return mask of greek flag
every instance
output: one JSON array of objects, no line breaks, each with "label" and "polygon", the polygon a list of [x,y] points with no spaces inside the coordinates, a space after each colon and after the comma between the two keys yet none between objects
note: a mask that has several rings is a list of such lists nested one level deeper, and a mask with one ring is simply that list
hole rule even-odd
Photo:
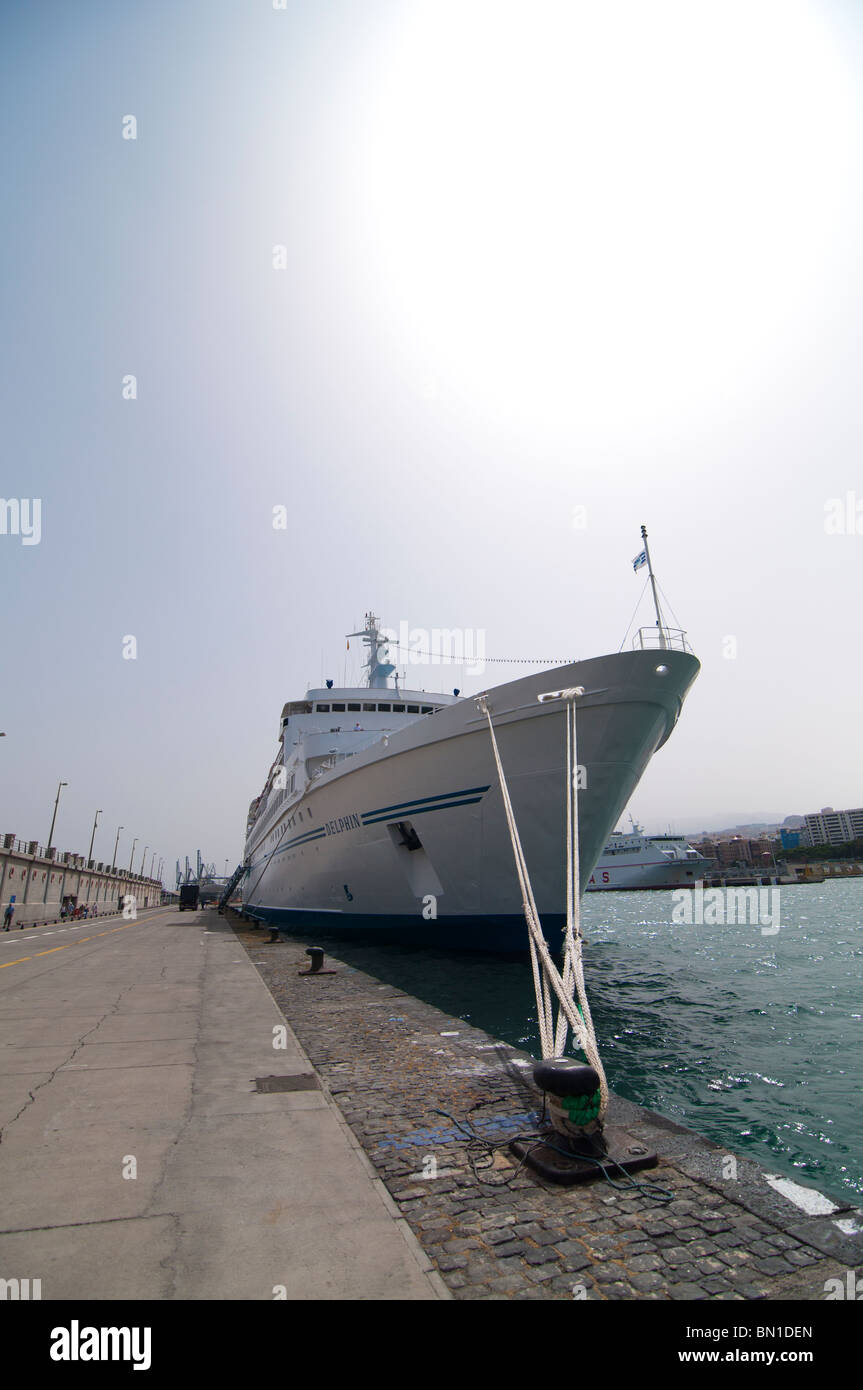
[{"label": "greek flag", "polygon": [[647,551],[643,550],[633,561],[633,568],[636,572],[647,563]]}]

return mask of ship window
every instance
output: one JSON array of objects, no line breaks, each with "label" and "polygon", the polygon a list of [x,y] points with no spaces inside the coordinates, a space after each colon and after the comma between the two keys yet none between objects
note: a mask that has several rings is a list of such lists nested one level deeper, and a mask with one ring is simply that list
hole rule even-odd
[{"label": "ship window", "polygon": [[402,713],[405,712],[405,704],[394,704],[392,708],[394,712],[398,712]]},{"label": "ship window", "polygon": [[433,706],[422,706],[420,712],[423,714],[429,714],[433,712]]},{"label": "ship window", "polygon": [[376,712],[376,705],[372,703],[364,703],[362,707],[364,712]]},{"label": "ship window", "polygon": [[388,703],[379,703],[378,708],[379,712],[391,712],[391,705]]},{"label": "ship window", "polygon": [[345,712],[345,703],[332,703],[332,712]]},{"label": "ship window", "polygon": [[407,705],[407,713],[419,713],[419,705]]},{"label": "ship window", "polygon": [[348,712],[359,712],[361,708],[360,703],[348,703],[347,708]]},{"label": "ship window", "polygon": [[330,712],[330,704],[318,704],[316,708],[318,712]]}]

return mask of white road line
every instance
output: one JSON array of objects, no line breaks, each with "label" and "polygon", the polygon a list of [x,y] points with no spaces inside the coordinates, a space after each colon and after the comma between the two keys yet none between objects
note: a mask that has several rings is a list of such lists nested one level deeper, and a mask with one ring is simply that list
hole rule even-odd
[{"label": "white road line", "polygon": [[[85,928],[91,929],[97,925],[101,926],[105,924],[115,925],[124,920],[119,914],[110,916],[90,918],[81,920],[73,926],[58,928],[46,932],[44,929],[37,932],[31,930],[29,935],[23,935],[16,934],[14,926],[8,934],[4,933],[0,939],[0,944],[13,944],[18,945],[34,941],[41,941],[53,935],[79,931]],[[160,910],[151,908],[142,910],[137,920],[146,914]]]}]

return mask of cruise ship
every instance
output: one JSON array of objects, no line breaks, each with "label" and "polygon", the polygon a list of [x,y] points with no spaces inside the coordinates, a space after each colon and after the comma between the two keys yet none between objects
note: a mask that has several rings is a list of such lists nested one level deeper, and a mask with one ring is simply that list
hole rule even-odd
[{"label": "cruise ship", "polygon": [[[260,793],[249,806],[244,860],[237,872],[245,915],[285,930],[366,933],[452,948],[510,951],[528,948],[523,906],[486,717],[476,698],[402,687],[374,613],[368,613],[360,633],[365,649],[365,685],[338,688],[331,681],[284,705],[279,721],[277,750]],[[564,701],[538,698],[563,688],[584,687],[576,705],[580,868],[582,892],[650,759],[671,735],[699,666],[682,632],[666,628],[658,618],[656,628],[640,629],[630,650],[548,669],[483,691],[494,729],[542,924],[550,945],[558,947],[565,914],[566,727]]]},{"label": "cruise ship", "polygon": [[586,891],[656,889],[670,889],[693,886],[713,869],[713,861],[704,857],[682,837],[671,835],[645,835],[643,829],[632,821],[632,832],[614,831],[586,883]]}]

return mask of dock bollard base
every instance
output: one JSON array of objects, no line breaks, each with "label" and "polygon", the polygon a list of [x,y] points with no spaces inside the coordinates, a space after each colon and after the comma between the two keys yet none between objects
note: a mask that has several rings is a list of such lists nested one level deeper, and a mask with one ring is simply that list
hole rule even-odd
[{"label": "dock bollard base", "polygon": [[[566,1141],[558,1131],[549,1126],[543,1133],[549,1141],[515,1139],[509,1146],[512,1153],[545,1180],[561,1185],[571,1185],[605,1177],[597,1162],[579,1156],[576,1140]],[[606,1126],[603,1133],[606,1153],[595,1155],[614,1179],[622,1169],[631,1174],[640,1170],[657,1166],[658,1156],[629,1132],[616,1126]],[[571,1152],[563,1152],[569,1145],[573,1146]],[[594,1146],[587,1144],[584,1151]]]}]

